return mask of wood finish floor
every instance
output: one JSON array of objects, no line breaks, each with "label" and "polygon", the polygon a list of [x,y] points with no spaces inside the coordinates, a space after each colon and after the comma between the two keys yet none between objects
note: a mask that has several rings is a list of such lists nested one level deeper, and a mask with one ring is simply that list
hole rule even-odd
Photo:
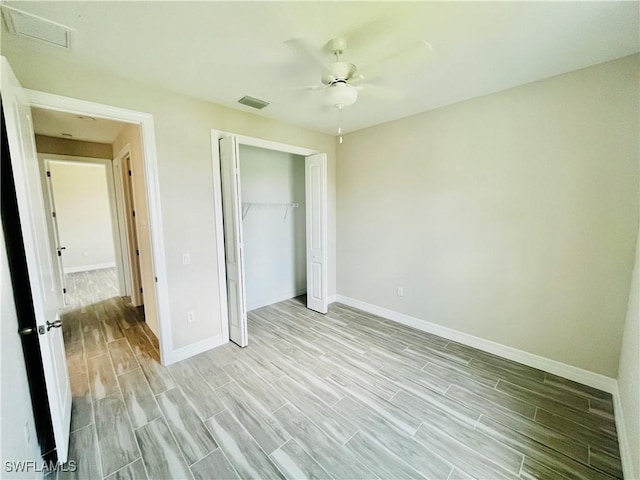
[{"label": "wood finish floor", "polygon": [[[444,479],[601,479],[622,478],[611,395],[336,303],[325,316],[308,311],[297,298],[249,312],[249,346],[243,349],[229,344],[166,368],[158,364],[157,340],[145,325],[140,310],[127,306],[121,298],[100,298],[100,293],[86,292],[75,297],[91,299],[91,304],[74,308],[64,315],[64,333],[73,392],[70,458],[78,461],[79,471],[58,474],[59,478],[107,478],[111,479],[168,478],[223,479],[247,478]],[[83,287],[101,289],[99,277],[77,283]]]}]

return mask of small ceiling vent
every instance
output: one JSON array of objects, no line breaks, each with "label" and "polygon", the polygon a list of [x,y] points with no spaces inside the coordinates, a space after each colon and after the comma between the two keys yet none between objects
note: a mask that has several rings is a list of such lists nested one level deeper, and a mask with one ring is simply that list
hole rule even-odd
[{"label": "small ceiling vent", "polygon": [[71,35],[72,29],[63,25],[59,24],[35,15],[5,5],[1,5],[2,15],[8,30],[12,33],[43,42],[47,44],[69,49],[71,45]]},{"label": "small ceiling vent", "polygon": [[245,96],[240,99],[237,101],[241,104],[254,108],[258,109],[262,109],[269,105],[271,103],[266,101],[262,100],[249,96]]}]

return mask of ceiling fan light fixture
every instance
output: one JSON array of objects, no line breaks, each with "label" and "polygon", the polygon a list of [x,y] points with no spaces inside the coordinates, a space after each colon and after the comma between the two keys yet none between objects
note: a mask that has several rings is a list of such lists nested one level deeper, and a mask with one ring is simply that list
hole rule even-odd
[{"label": "ceiling fan light fixture", "polygon": [[327,105],[332,107],[341,108],[352,105],[356,102],[358,95],[357,89],[343,82],[336,82],[324,91],[326,91],[324,100]]}]

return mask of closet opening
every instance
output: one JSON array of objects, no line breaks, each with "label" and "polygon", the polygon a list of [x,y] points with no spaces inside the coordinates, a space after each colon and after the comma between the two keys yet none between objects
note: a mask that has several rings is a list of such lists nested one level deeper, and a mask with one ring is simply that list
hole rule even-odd
[{"label": "closet opening", "polygon": [[214,181],[221,184],[221,196],[216,198],[216,205],[219,245],[224,245],[223,251],[219,251],[220,277],[221,288],[220,295],[226,306],[222,312],[228,319],[225,336],[242,347],[248,344],[247,312],[285,300],[306,295],[306,307],[321,313],[327,313],[327,174],[326,155],[310,149],[252,138],[213,131]]}]

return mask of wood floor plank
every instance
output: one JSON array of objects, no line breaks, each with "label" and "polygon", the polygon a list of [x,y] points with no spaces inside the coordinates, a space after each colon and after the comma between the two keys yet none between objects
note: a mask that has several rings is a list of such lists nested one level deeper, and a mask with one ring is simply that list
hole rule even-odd
[{"label": "wood floor plank", "polygon": [[121,338],[106,344],[115,370],[116,375],[120,375],[131,370],[138,368],[139,364],[134,354],[129,345],[128,339]]},{"label": "wood floor plank", "polygon": [[286,377],[276,382],[275,385],[290,402],[307,415],[307,417],[319,427],[328,435],[339,443],[343,444],[356,433],[357,427],[348,420],[336,412],[308,390],[301,385]]},{"label": "wood floor plank", "polygon": [[285,404],[286,400],[278,391],[278,390],[260,378],[258,374],[241,361],[236,361],[229,364],[225,369],[228,374],[233,378],[240,387],[264,407],[267,411],[272,412]]},{"label": "wood floor plank", "polygon": [[100,399],[95,402],[95,414],[96,430],[102,466],[103,475],[107,476],[124,467],[140,457],[140,455],[132,429],[127,417],[125,406],[119,395]]},{"label": "wood floor plank", "polygon": [[106,476],[106,480],[146,480],[148,477],[145,470],[142,460],[138,459],[132,463],[112,474],[107,477]]},{"label": "wood floor plank", "polygon": [[254,399],[243,392],[241,388],[234,381],[216,390],[227,407],[253,437],[260,446],[268,455],[287,441],[291,437],[280,425],[271,414],[270,412]]},{"label": "wood floor plank", "polygon": [[88,358],[104,354],[107,349],[101,326],[96,314],[93,312],[80,315],[80,322],[84,345],[85,355]]},{"label": "wood floor plank", "polygon": [[87,363],[90,387],[93,401],[95,401],[119,393],[119,389],[109,355],[105,353],[101,355],[87,358]]},{"label": "wood floor plank", "polygon": [[72,398],[71,423],[70,428],[71,432],[87,426],[93,423],[93,408],[92,399],[89,386],[89,382],[87,374],[81,374],[69,378],[70,382]]},{"label": "wood floor plank", "polygon": [[182,392],[179,388],[175,388],[162,393],[157,396],[158,402],[168,426],[174,435],[186,461],[191,465],[202,459],[217,448],[218,446],[201,420],[195,410],[189,403]]},{"label": "wood floor plank", "polygon": [[161,413],[147,381],[140,369],[135,369],[120,375],[118,379],[122,393],[124,402],[129,415],[130,420],[134,429],[139,428],[153,420],[160,417]]},{"label": "wood floor plank", "polygon": [[590,453],[590,465],[595,468],[612,476],[618,479],[623,479],[623,471],[621,461],[619,456],[607,454],[603,451],[596,448],[591,448]]},{"label": "wood floor plank", "polygon": [[221,449],[217,449],[204,458],[191,466],[191,470],[193,475],[196,480],[209,480],[213,479],[236,480],[241,480],[238,474],[226,458]]},{"label": "wood floor plank", "polygon": [[61,469],[58,473],[58,480],[81,480],[97,478],[102,478],[102,470],[100,464],[95,425],[91,424],[70,434],[68,457],[66,468]]},{"label": "wood floor plank", "polygon": [[476,428],[482,431],[505,444],[544,465],[551,470],[560,472],[560,474],[575,480],[611,480],[610,476],[603,474],[592,468],[580,462],[578,462],[564,455],[549,447],[542,444],[519,432],[513,430],[487,417],[481,417]]},{"label": "wood floor plank", "polygon": [[504,391],[512,395],[517,396],[517,394],[529,392],[533,395],[553,400],[555,402],[561,403],[575,409],[587,412],[589,411],[589,400],[581,396],[575,394],[546,384],[542,384],[529,380],[521,379],[515,384],[501,379],[496,386],[496,390]]},{"label": "wood floor plank", "polygon": [[134,431],[139,445],[142,458],[146,470],[150,479],[192,479],[193,477],[163,418],[159,418]]},{"label": "wood floor plank", "polygon": [[159,363],[159,358],[153,353],[144,349],[137,354],[138,361],[146,378],[149,383],[154,394],[158,394],[175,387],[176,385],[168,369]]},{"label": "wood floor plank", "polygon": [[352,437],[346,445],[348,449],[354,453],[364,464],[370,466],[372,470],[379,477],[385,479],[424,479],[425,477],[386,448],[373,437],[359,432]]},{"label": "wood floor plank", "polygon": [[420,444],[393,425],[385,418],[358,401],[347,397],[341,400],[334,408],[344,416],[353,422],[363,431],[371,437],[375,438],[382,446],[404,461],[426,478],[437,480],[448,477],[453,467],[450,463],[442,459],[439,455]]},{"label": "wood floor plank", "polygon": [[[523,454],[514,450],[485,434],[474,429],[474,425],[470,424],[469,417],[464,417],[458,412],[444,410],[429,402],[406,392],[401,391],[390,401],[403,409],[412,413],[431,429],[436,429],[484,457],[492,461],[513,474],[518,475],[523,459]],[[468,415],[474,415],[470,411]]]},{"label": "wood floor plank", "polygon": [[592,428],[570,420],[562,416],[553,414],[542,409],[538,409],[536,413],[535,420],[539,423],[550,429],[560,432],[566,436],[579,442],[585,442],[611,454],[615,455],[619,455],[619,451],[618,442],[616,436],[606,431],[601,430],[597,428]]},{"label": "wood floor plank", "polygon": [[87,373],[87,368],[82,340],[78,342],[65,344],[65,350],[67,363],[67,367],[69,372],[69,376],[74,376]]},{"label": "wood floor plank", "polygon": [[206,424],[218,444],[242,479],[282,479],[286,478],[238,421],[227,409],[219,414],[207,420]]},{"label": "wood floor plank", "polygon": [[519,475],[508,471],[494,463],[487,457],[479,453],[460,442],[432,427],[425,423],[418,429],[415,435],[416,440],[422,443],[429,448],[438,452],[438,454],[461,470],[476,478],[485,479],[483,478],[498,479],[514,479]]},{"label": "wood floor plank", "polygon": [[274,413],[277,419],[305,450],[334,478],[354,479],[359,478],[373,478],[374,474],[346,449],[327,435],[310,421],[299,409],[287,404]]},{"label": "wood floor plank", "polygon": [[168,367],[171,374],[176,383],[182,390],[187,400],[193,407],[201,420],[205,420],[210,417],[219,413],[225,408],[221,400],[211,387],[203,378],[192,364],[183,360]]},{"label": "wood floor plank", "polygon": [[416,430],[420,425],[421,421],[412,416],[403,410],[397,407],[385,399],[379,397],[374,393],[362,387],[355,382],[349,380],[342,376],[333,373],[326,381],[333,383],[338,388],[342,389],[344,394],[358,400],[372,410],[386,418],[398,428],[410,435],[414,434]]},{"label": "wood floor plank", "polygon": [[209,386],[214,390],[230,382],[231,378],[222,367],[216,365],[212,359],[205,355],[201,354],[186,361],[195,368]]},{"label": "wood floor plank", "polygon": [[292,480],[303,479],[330,479],[331,477],[295,440],[291,439],[277,450],[272,453],[271,457],[274,462],[287,478]]},{"label": "wood floor plank", "polygon": [[284,356],[272,362],[281,369],[285,375],[291,378],[298,383],[305,386],[309,390],[328,405],[332,405],[344,397],[342,392],[331,385],[324,379],[310,372],[302,366],[297,363],[286,356]]},{"label": "wood floor plank", "polygon": [[489,416],[496,416],[500,417],[504,415],[510,416],[518,418],[523,417],[533,419],[536,409],[536,407],[518,398],[513,397],[497,390],[482,386],[467,385],[468,388],[464,388],[457,385],[452,385],[450,389],[446,392],[446,396],[455,400],[465,405],[480,411]]}]

